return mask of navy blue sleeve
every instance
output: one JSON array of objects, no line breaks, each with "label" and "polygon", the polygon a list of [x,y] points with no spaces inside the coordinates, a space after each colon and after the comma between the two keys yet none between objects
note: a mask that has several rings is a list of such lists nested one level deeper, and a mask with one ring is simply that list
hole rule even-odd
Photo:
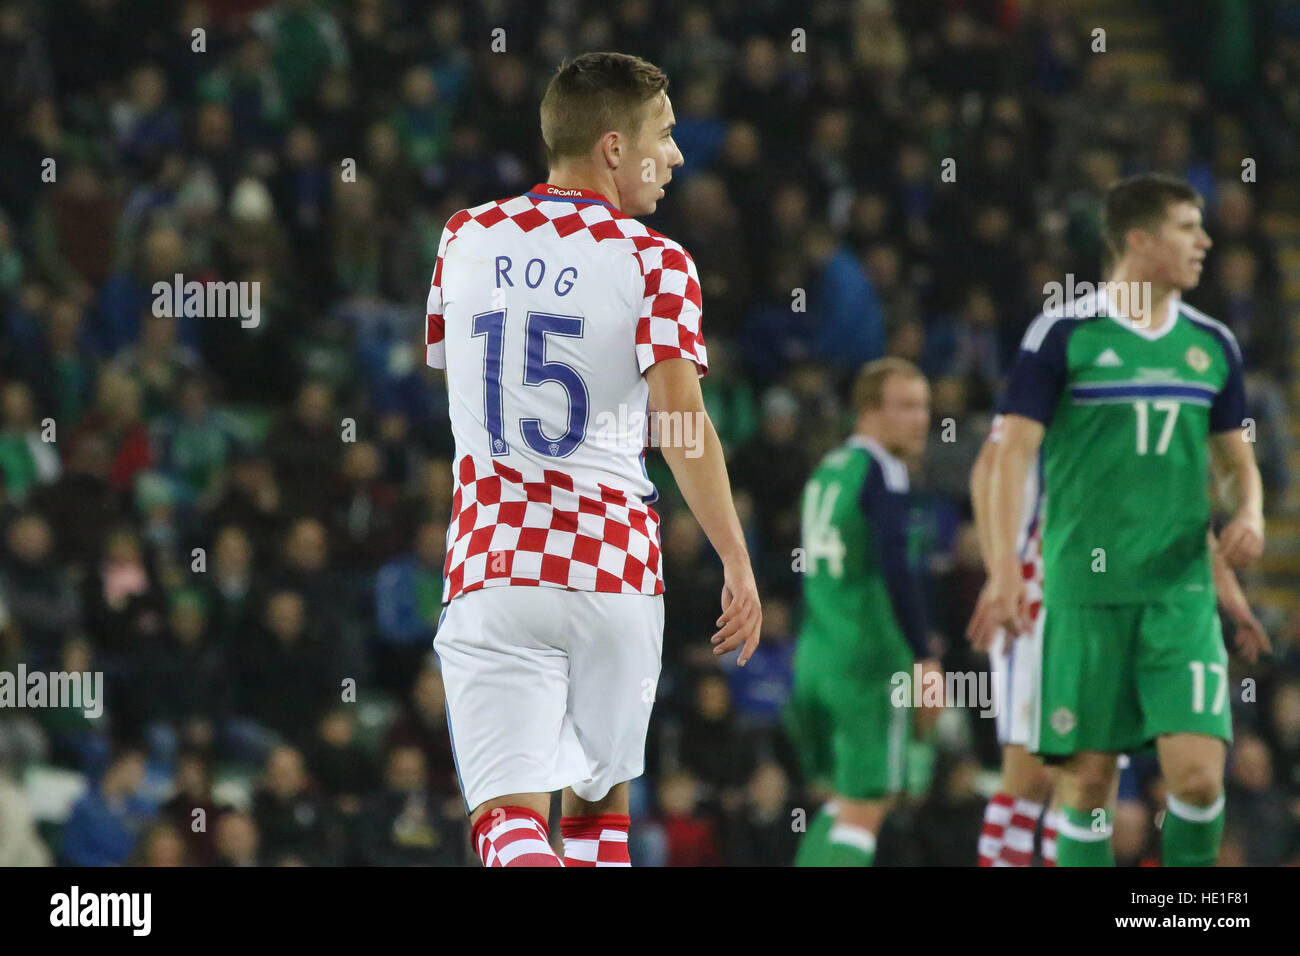
[{"label": "navy blue sleeve", "polygon": [[1066,347],[1069,331],[1077,324],[1069,320],[1054,319],[1043,316],[1030,325],[1022,341],[1020,350],[1013,364],[1000,405],[1001,413],[1019,415],[1038,421],[1045,427],[1050,424],[1066,381]]},{"label": "navy blue sleeve", "polygon": [[1246,414],[1246,400],[1244,382],[1244,371],[1240,351],[1234,338],[1228,333],[1221,337],[1223,348],[1229,367],[1229,373],[1222,387],[1216,395],[1210,409],[1210,430],[1212,434],[1242,428]]},{"label": "navy blue sleeve", "polygon": [[868,518],[877,559],[899,627],[918,659],[929,658],[923,584],[920,572],[909,565],[907,531],[909,511],[909,496],[907,492],[889,490],[880,462],[873,460],[862,490],[861,505]]}]

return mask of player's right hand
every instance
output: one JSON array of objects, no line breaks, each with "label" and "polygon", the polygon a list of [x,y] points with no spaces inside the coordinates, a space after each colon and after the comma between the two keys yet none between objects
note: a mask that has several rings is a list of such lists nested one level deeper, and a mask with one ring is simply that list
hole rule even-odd
[{"label": "player's right hand", "polygon": [[741,647],[737,663],[744,667],[759,643],[762,618],[762,611],[752,567],[746,560],[743,564],[731,562],[724,563],[724,584],[721,595],[722,613],[715,623],[720,628],[711,639],[716,657]]},{"label": "player's right hand", "polygon": [[974,649],[985,652],[990,649],[1001,628],[1010,634],[1022,634],[1030,631],[1024,579],[1018,574],[989,578],[982,590],[966,633]]}]

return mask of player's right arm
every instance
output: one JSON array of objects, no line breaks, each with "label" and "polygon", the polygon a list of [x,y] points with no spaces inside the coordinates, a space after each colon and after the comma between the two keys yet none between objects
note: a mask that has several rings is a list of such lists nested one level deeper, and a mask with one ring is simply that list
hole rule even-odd
[{"label": "player's right arm", "polygon": [[990,472],[996,444],[991,433],[983,443],[972,468],[970,479],[970,490],[973,518],[981,559],[987,572],[991,566],[991,542],[989,522],[989,510]]},{"label": "player's right arm", "polygon": [[741,526],[735,509],[720,440],[705,409],[696,365],[687,358],[669,358],[652,364],[644,373],[650,392],[651,411],[682,415],[681,420],[697,422],[703,437],[698,456],[690,455],[684,444],[670,443],[660,447],[686,503],[725,566],[722,596],[722,613],[716,623],[721,629],[712,636],[715,656],[741,648],[737,663],[744,666],[758,645],[762,616],[761,605]]},{"label": "player's right arm", "polygon": [[995,444],[989,476],[989,580],[966,633],[974,648],[987,651],[999,628],[1022,634],[1030,629],[1025,601],[1025,588],[1017,546],[1026,478],[1036,463],[1039,450],[1065,386],[1067,322],[1044,314],[1029,325],[1010,375],[1002,404],[1002,438]]},{"label": "player's right arm", "polygon": [[[978,615],[990,596],[991,570],[993,566],[991,483],[991,475],[994,455],[1001,440],[1004,419],[1000,413],[995,418],[989,434],[984,441],[973,465],[970,480],[970,489],[973,519],[981,558],[986,574],[986,580],[977,600],[974,614]],[[1004,649],[1009,652],[1014,632],[1004,630]],[[991,650],[991,642],[997,639],[995,635],[988,638],[990,646],[981,646],[976,648],[985,651]],[[979,639],[985,639],[982,631]]]},{"label": "player's right arm", "polygon": [[1017,547],[1018,529],[1022,517],[1025,482],[1036,462],[1045,429],[1041,423],[1020,415],[1009,414],[1004,418],[1001,441],[993,444],[992,462],[988,478],[989,517],[987,567],[989,578],[967,634],[976,649],[987,650],[1000,627],[1017,634],[1031,630],[1024,604],[1025,589]]}]

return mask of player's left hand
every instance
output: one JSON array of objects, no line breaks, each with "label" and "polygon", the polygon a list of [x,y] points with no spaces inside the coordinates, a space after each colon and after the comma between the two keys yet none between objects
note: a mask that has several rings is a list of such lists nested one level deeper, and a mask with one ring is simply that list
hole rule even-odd
[{"label": "player's left hand", "polygon": [[975,651],[989,652],[1000,631],[1014,635],[1027,632],[1029,628],[1028,623],[1025,585],[1017,567],[1015,574],[991,577],[984,585],[967,629],[967,637]]},{"label": "player's left hand", "polygon": [[1270,640],[1263,626],[1247,605],[1243,610],[1229,610],[1229,615],[1236,625],[1234,641],[1238,653],[1249,663],[1256,663],[1261,653],[1271,653],[1272,649]]},{"label": "player's left hand", "polygon": [[714,656],[719,656],[741,647],[736,663],[743,668],[759,644],[762,619],[762,609],[752,569],[747,560],[742,563],[724,561],[724,584],[721,596],[722,613],[715,623],[721,628],[711,638]]},{"label": "player's left hand", "polygon": [[1240,567],[1257,559],[1262,555],[1264,546],[1264,525],[1262,514],[1239,514],[1223,530],[1218,537],[1220,551],[1227,563],[1235,567]]}]

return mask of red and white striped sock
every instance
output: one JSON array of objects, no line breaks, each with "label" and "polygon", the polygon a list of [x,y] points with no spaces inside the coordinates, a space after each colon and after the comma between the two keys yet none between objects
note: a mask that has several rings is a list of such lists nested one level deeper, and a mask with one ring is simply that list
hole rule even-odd
[{"label": "red and white striped sock", "polygon": [[594,814],[562,817],[561,822],[564,850],[564,865],[576,867],[631,867],[628,845],[629,816],[625,814]]},{"label": "red and white striped sock", "polygon": [[1039,818],[1043,811],[1043,805],[1022,799],[1015,799],[1009,821],[1005,825],[1002,846],[993,866],[1027,867],[1032,864],[1034,837]]},{"label": "red and white striped sock", "polygon": [[1056,844],[1058,827],[1061,815],[1060,810],[1049,810],[1044,817],[1040,848],[1044,866],[1053,867],[1057,865],[1057,851]]},{"label": "red and white striped sock", "polygon": [[1011,795],[999,792],[992,797],[986,807],[983,824],[978,845],[978,866],[991,867],[998,858],[1002,847],[1005,828],[1010,819],[1016,801]]},{"label": "red and white striped sock", "polygon": [[485,867],[560,867],[564,865],[548,843],[548,828],[546,820],[533,810],[523,807],[510,806],[495,808],[482,815],[472,828],[472,841]]}]

